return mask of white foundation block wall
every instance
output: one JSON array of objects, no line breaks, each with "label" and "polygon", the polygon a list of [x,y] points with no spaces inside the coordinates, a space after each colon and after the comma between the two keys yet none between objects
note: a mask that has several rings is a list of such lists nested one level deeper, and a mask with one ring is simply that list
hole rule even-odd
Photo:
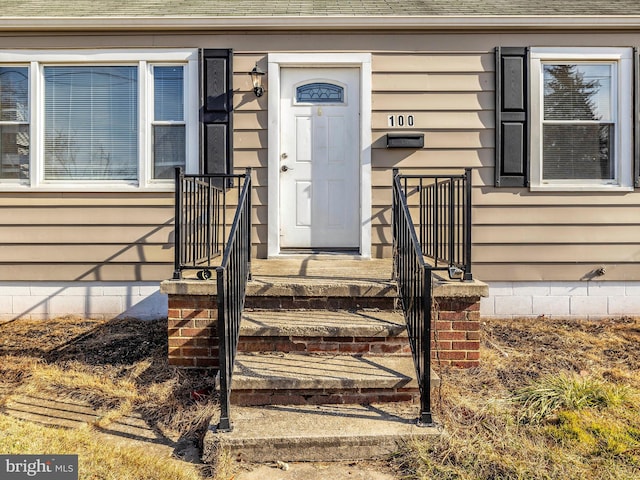
[{"label": "white foundation block wall", "polygon": [[[0,322],[19,318],[32,319],[45,319],[71,315],[79,317],[106,319],[121,317],[144,319],[166,318],[168,310],[167,295],[160,293],[158,282],[29,282],[2,282],[0,286]],[[480,314],[483,318],[559,317],[594,319],[618,316],[640,316],[640,282],[619,282],[592,281],[584,282],[489,282],[489,297],[481,299]]]},{"label": "white foundation block wall", "polygon": [[98,319],[110,319],[120,317],[147,319],[167,318],[168,296],[160,293],[158,282],[31,282],[1,282],[0,287],[0,320],[27,319],[47,319],[65,316],[71,316]]},{"label": "white foundation block wall", "polygon": [[587,282],[489,282],[489,297],[481,299],[481,317],[490,318],[554,317],[596,319],[620,316],[640,316],[640,282],[589,281]]}]

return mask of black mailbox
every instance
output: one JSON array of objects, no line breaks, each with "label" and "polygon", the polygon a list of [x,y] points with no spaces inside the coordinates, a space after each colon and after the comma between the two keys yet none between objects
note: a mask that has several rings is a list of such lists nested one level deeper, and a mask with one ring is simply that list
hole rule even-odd
[{"label": "black mailbox", "polygon": [[387,148],[424,148],[424,133],[410,133],[400,132],[398,133],[387,133]]}]

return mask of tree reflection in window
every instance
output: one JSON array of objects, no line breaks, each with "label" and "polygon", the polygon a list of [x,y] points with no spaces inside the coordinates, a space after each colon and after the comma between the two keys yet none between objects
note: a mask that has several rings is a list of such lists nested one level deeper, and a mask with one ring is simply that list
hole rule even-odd
[{"label": "tree reflection in window", "polygon": [[614,122],[612,113],[611,90],[611,64],[546,64],[544,68],[544,114],[543,137],[543,179],[615,179],[615,170],[611,147],[614,134]]},{"label": "tree reflection in window", "polygon": [[311,83],[297,87],[296,92],[296,103],[344,103],[344,88],[337,85],[326,83]]}]

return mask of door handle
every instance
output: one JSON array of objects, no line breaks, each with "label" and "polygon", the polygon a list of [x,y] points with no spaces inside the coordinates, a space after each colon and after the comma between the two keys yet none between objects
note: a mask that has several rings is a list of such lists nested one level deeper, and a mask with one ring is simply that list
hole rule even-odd
[{"label": "door handle", "polygon": [[286,165],[282,165],[281,167],[281,171],[284,172],[286,172],[290,170],[293,170],[293,168],[289,167]]}]

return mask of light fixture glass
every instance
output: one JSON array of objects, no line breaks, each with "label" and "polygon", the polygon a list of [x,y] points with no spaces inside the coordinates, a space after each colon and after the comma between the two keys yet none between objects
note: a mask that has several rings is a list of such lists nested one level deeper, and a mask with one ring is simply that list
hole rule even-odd
[{"label": "light fixture glass", "polygon": [[250,73],[252,80],[253,86],[253,90],[256,97],[260,97],[264,94],[264,89],[262,85],[262,78],[266,73],[260,69],[257,62],[254,67]]}]

